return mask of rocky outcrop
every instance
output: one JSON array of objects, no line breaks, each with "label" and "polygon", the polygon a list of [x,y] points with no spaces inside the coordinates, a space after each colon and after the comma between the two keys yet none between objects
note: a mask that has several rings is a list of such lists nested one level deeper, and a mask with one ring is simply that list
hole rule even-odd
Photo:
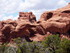
[{"label": "rocky outcrop", "polygon": [[20,11],[19,16],[17,20],[13,20],[9,19],[4,21],[0,21],[0,42],[9,42],[14,38],[15,38],[19,37],[24,38],[28,41],[33,41],[31,40],[35,41],[39,41],[44,39],[44,37],[46,37],[52,34],[60,34],[61,37],[63,37],[63,34],[67,39],[67,37],[70,38],[70,3],[68,6],[58,9],[54,11],[52,11],[44,12],[41,16],[40,20],[38,21],[36,21],[36,17],[35,16],[32,12],[21,12]]},{"label": "rocky outcrop", "polygon": [[19,18],[17,19],[21,20],[30,21],[28,22],[34,23],[36,21],[36,17],[35,16],[32,12],[20,12],[19,14]]},{"label": "rocky outcrop", "polygon": [[44,29],[45,27],[46,33],[48,31],[52,32],[61,33],[68,33],[66,32],[70,31],[70,4],[66,7],[65,7],[58,9],[54,11],[52,11],[46,12],[42,14],[40,20],[38,21],[42,23],[40,23],[43,27]]}]

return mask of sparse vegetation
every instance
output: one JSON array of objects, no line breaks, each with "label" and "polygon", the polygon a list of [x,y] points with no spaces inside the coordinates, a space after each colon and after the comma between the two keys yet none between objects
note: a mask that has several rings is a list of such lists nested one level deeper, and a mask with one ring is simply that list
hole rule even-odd
[{"label": "sparse vegetation", "polygon": [[65,39],[61,40],[59,36],[60,35],[53,35],[46,37],[44,41],[38,42],[33,41],[35,42],[28,42],[25,40],[21,38],[19,38],[13,39],[16,44],[17,48],[15,47],[9,46],[8,47],[6,43],[2,45],[0,45],[0,53],[70,53],[70,40]]}]

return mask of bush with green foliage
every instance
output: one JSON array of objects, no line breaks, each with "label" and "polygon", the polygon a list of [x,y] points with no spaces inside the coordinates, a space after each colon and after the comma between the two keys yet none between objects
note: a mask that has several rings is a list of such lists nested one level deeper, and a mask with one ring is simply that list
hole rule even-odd
[{"label": "bush with green foliage", "polygon": [[22,44],[21,42],[20,46],[19,44],[18,47],[17,53],[45,53],[45,48],[44,50],[43,46],[41,42],[27,42],[25,39]]},{"label": "bush with green foliage", "polygon": [[57,50],[57,53],[70,53],[70,40],[66,39],[64,39],[62,40],[61,41],[59,46],[61,47]]},{"label": "bush with green foliage", "polygon": [[7,44],[2,44],[4,45],[0,45],[0,53],[16,53],[16,51],[17,51],[15,47],[7,46]]},{"label": "bush with green foliage", "polygon": [[50,53],[55,53],[56,51],[59,47],[60,42],[60,38],[59,35],[52,35],[47,37],[46,37],[44,41],[43,42],[44,47],[48,49],[49,52],[50,50]]},{"label": "bush with green foliage", "polygon": [[60,35],[53,35],[46,37],[46,38],[43,42],[44,47],[48,49],[49,52],[50,50],[50,53],[70,53],[70,40],[66,39],[62,39],[62,41],[59,36]]},{"label": "bush with green foliage", "polygon": [[44,41],[37,42],[35,41],[31,42],[27,42],[26,40],[18,37],[18,38],[13,39],[13,40],[16,44],[17,48],[16,47],[6,46],[7,44],[6,43],[2,45],[0,45],[0,53],[70,53],[70,40],[65,39],[61,40],[59,36],[60,35],[51,35],[47,37],[46,37]]}]

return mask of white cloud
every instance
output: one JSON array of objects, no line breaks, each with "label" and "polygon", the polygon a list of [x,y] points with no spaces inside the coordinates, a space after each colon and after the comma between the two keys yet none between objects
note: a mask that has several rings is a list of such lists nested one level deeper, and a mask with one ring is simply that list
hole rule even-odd
[{"label": "white cloud", "polygon": [[[46,10],[52,10],[52,9],[56,9],[66,5],[67,3],[66,0],[25,0],[25,1],[24,0],[0,0],[0,20],[5,20],[5,19],[12,18],[13,19],[14,16],[13,13],[17,13],[21,11],[31,11],[34,12],[35,15],[37,16],[37,19],[39,19],[41,13],[43,13],[44,11],[46,11]],[[6,16],[6,14],[12,14],[12,15]],[[1,18],[2,18],[2,19]],[[15,19],[15,18],[14,19]]]},{"label": "white cloud", "polygon": [[[31,7],[30,5],[30,8],[27,9],[36,9],[34,10],[43,9],[54,9],[59,7],[57,6],[61,7],[67,4],[65,0],[36,0],[34,1],[39,1],[34,3],[27,1],[30,3],[31,3],[31,5],[35,4],[35,5]],[[31,1],[33,0],[29,0]]]},{"label": "white cloud", "polygon": [[19,11],[18,7],[19,7],[21,2],[23,1],[21,0],[0,0],[0,14],[3,13],[13,13]]},{"label": "white cloud", "polygon": [[57,5],[57,7],[61,7],[67,5],[68,3],[64,0],[60,0]]},{"label": "white cloud", "polygon": [[6,15],[2,16],[1,16],[0,20],[2,21],[3,20],[11,19],[16,20],[18,17],[18,15],[14,17],[13,15],[5,16]]}]

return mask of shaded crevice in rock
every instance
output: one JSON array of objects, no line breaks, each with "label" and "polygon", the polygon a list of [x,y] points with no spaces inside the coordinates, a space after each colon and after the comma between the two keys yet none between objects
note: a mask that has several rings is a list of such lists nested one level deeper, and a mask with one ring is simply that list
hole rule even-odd
[{"label": "shaded crevice in rock", "polygon": [[70,10],[66,10],[61,13],[70,13]]},{"label": "shaded crevice in rock", "polygon": [[70,36],[70,28],[67,32]]},{"label": "shaded crevice in rock", "polygon": [[52,14],[54,13],[51,12],[47,13],[47,14],[46,18],[49,19],[54,15]]},{"label": "shaded crevice in rock", "polygon": [[30,29],[29,30],[30,34],[29,38],[30,37],[36,36],[33,34],[37,34],[36,33],[34,30]]},{"label": "shaded crevice in rock", "polygon": [[26,41],[31,42],[32,42],[32,39],[31,41],[27,35],[25,38]]},{"label": "shaded crevice in rock", "polygon": [[37,33],[42,34],[40,35],[45,35],[46,33],[44,28],[40,25],[36,27]]}]

